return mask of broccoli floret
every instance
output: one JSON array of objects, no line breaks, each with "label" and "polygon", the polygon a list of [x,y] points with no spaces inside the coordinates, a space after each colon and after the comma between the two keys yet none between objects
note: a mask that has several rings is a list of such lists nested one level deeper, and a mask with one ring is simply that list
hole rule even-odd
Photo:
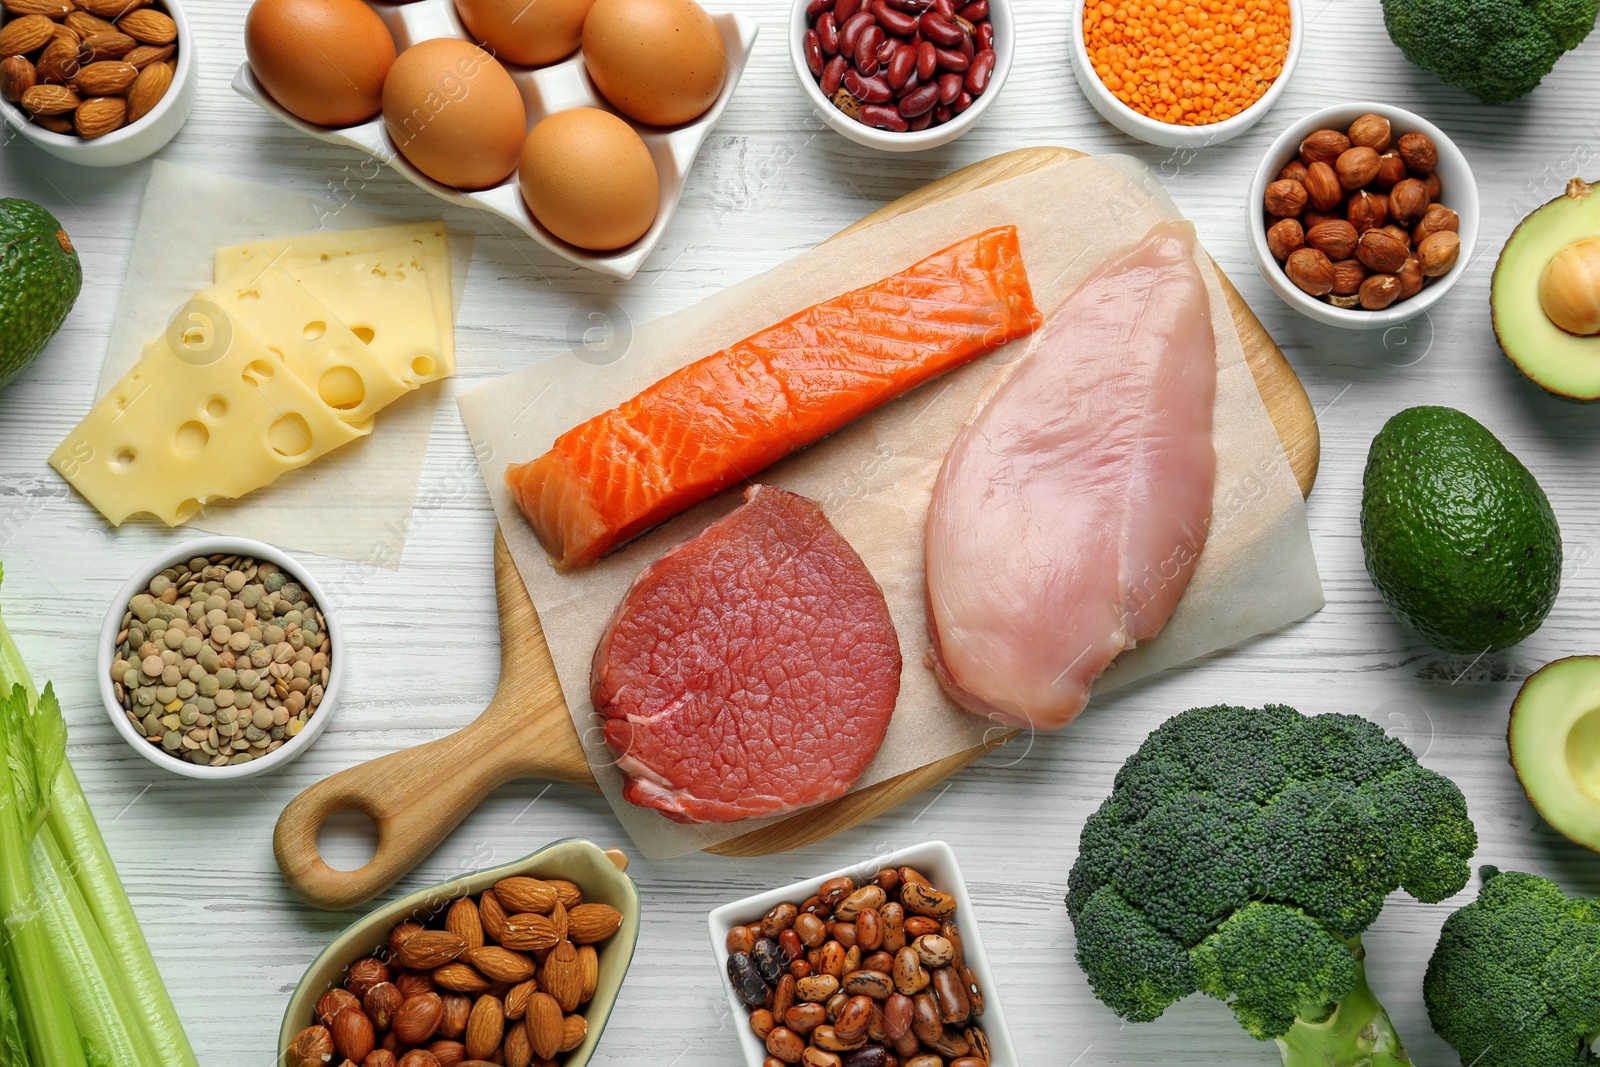
[{"label": "broccoli floret", "polygon": [[1385,23],[1391,38],[1410,62],[1489,103],[1505,103],[1533,90],[1564,53],[1577,46],[1593,30],[1600,0],[1383,0]]},{"label": "broccoli floret", "polygon": [[1537,876],[1484,867],[1479,897],[1447,918],[1424,978],[1424,998],[1434,1029],[1471,1067],[1554,1067],[1571,1064],[1594,1064],[1600,1055],[1600,902],[1567,897],[1558,885]]},{"label": "broccoli floret", "polygon": [[1125,1019],[1143,1023],[1159,1017],[1168,1005],[1198,990],[1227,1003],[1250,1035],[1278,1041],[1286,1067],[1386,1067],[1409,1062],[1387,1016],[1366,983],[1360,935],[1377,916],[1387,895],[1400,887],[1431,903],[1464,887],[1477,838],[1459,788],[1418,764],[1411,750],[1365,719],[1343,715],[1305,716],[1281,705],[1258,709],[1221,706],[1184,711],[1153,732],[1118,772],[1114,791],[1085,824],[1066,902],[1076,932],[1078,961],[1098,997]]}]

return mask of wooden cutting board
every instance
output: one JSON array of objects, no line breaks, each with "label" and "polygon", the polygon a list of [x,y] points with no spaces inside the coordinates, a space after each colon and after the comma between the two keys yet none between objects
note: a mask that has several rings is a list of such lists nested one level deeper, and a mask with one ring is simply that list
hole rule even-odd
[{"label": "wooden cutting board", "polygon": [[[469,726],[438,740],[384,756],[333,775],[300,794],[281,814],[273,840],[278,863],[289,885],[308,902],[322,908],[350,908],[384,890],[427,856],[492,789],[517,778],[537,778],[597,788],[563,697],[535,609],[502,537],[496,532],[494,562],[501,632],[502,674],[489,707]],[[1004,743],[1010,734],[732,839],[707,850],[731,856],[768,854],[799,847],[855,826],[914,797]],[[1248,361],[1303,493],[1309,494],[1316,476],[1320,450],[1315,414],[1297,376],[1225,275],[1223,282]],[[841,236],[955,195],[1082,155],[1069,149],[1044,147],[1012,151],[961,169],[891,203],[842,232]],[[338,871],[325,864],[318,850],[318,833],[328,817],[346,809],[365,813],[377,826],[378,844],[372,860],[355,871]]]}]

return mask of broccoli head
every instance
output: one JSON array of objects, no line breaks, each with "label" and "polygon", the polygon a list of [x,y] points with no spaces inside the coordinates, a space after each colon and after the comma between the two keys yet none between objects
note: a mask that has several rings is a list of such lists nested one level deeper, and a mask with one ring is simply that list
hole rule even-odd
[{"label": "broccoli head", "polygon": [[1564,53],[1577,46],[1593,30],[1600,0],[1383,0],[1385,23],[1391,38],[1410,62],[1489,103],[1505,103],[1533,90]]},{"label": "broccoli head", "polygon": [[1345,715],[1306,716],[1282,705],[1256,709],[1221,706],[1184,711],[1153,732],[1118,772],[1113,793],[1085,823],[1066,901],[1076,934],[1078,960],[1097,996],[1126,1020],[1145,1022],[1158,1018],[1169,1005],[1198,990],[1227,1003],[1248,1034],[1278,1041],[1287,1067],[1380,1067],[1409,1062],[1387,1016],[1366,985],[1360,935],[1377,917],[1388,894],[1399,887],[1430,903],[1461,891],[1477,838],[1459,788],[1418,764],[1410,749],[1363,718]]},{"label": "broccoli head", "polygon": [[1479,897],[1447,918],[1425,976],[1424,997],[1434,1029],[1472,1067],[1556,1067],[1600,1061],[1600,995],[1600,901],[1570,898],[1555,884],[1540,877],[1485,867]]}]

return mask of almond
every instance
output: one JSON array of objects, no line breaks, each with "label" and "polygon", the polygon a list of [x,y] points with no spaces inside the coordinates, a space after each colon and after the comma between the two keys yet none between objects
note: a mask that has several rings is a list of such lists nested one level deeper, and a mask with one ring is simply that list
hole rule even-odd
[{"label": "almond", "polygon": [[79,42],[63,39],[56,39],[47,44],[36,59],[35,64],[38,80],[42,83],[65,84],[75,76],[79,68]]},{"label": "almond", "polygon": [[60,134],[74,134],[72,120],[66,115],[50,115],[34,114],[29,117],[33,123],[49,131]]},{"label": "almond", "polygon": [[569,910],[583,903],[583,896],[581,888],[571,881],[551,879],[546,881],[556,893],[557,899],[563,906]]},{"label": "almond", "polygon": [[20,16],[31,15],[42,15],[53,20],[63,18],[73,10],[73,5],[65,0],[4,0],[3,7],[12,14]]},{"label": "almond", "polygon": [[531,998],[523,1021],[529,1042],[535,1055],[542,1059],[549,1059],[558,1053],[564,1033],[563,1014],[554,998],[544,992],[536,992]]},{"label": "almond", "polygon": [[457,935],[466,943],[468,950],[479,948],[484,945],[484,932],[477,906],[470,897],[462,897],[454,902],[448,910],[445,920],[445,926],[448,931]]},{"label": "almond", "polygon": [[72,29],[82,38],[104,33],[113,33],[117,32],[115,25],[108,21],[80,10],[72,10],[66,16],[64,20],[66,26]]},{"label": "almond", "polygon": [[533,1056],[532,1047],[528,1040],[525,1028],[521,1026],[512,1026],[505,1031],[503,1049],[504,1067],[529,1067]]},{"label": "almond", "polygon": [[140,72],[131,65],[121,61],[109,60],[92,63],[80,68],[73,81],[77,91],[86,96],[108,96],[120,94],[134,83]]},{"label": "almond", "polygon": [[503,944],[507,915],[493,890],[486,890],[480,894],[478,904],[479,916],[488,939]]},{"label": "almond", "polygon": [[597,988],[598,976],[598,960],[597,951],[593,945],[579,945],[578,950],[582,983],[581,1002],[586,1003],[592,998]]},{"label": "almond", "polygon": [[521,876],[513,876],[501,880],[495,884],[494,889],[498,900],[509,913],[534,913],[545,915],[551,911],[558,898],[553,887],[542,880]]},{"label": "almond", "polygon": [[498,946],[484,946],[477,948],[469,948],[464,956],[480,973],[497,982],[519,983],[533,977],[535,968],[532,962],[526,955]]},{"label": "almond", "polygon": [[348,1060],[359,1063],[373,1050],[375,1043],[375,1034],[372,1022],[358,1006],[340,1010],[334,1017],[329,1028],[337,1053]]},{"label": "almond", "polygon": [[427,1047],[427,1051],[434,1057],[440,1067],[454,1067],[466,1061],[466,1055],[465,1046],[459,1041],[444,1039],[432,1041]]},{"label": "almond", "polygon": [[574,1011],[582,1000],[582,969],[577,950],[570,941],[562,940],[555,945],[546,959],[538,977],[540,988],[552,996],[565,1014]]},{"label": "almond", "polygon": [[563,1018],[563,1035],[558,1051],[563,1052],[570,1051],[582,1043],[586,1036],[588,1027],[587,1020],[583,1016],[572,1014]]},{"label": "almond", "polygon": [[568,938],[576,944],[589,944],[603,940],[615,933],[622,923],[622,913],[606,904],[590,903],[581,905],[571,910],[568,915]]},{"label": "almond", "polygon": [[463,1040],[466,1048],[467,1058],[475,1060],[486,1060],[492,1055],[502,1040],[505,1019],[502,1003],[494,996],[484,995],[477,1000],[470,1014]]},{"label": "almond", "polygon": [[491,982],[469,964],[461,962],[451,962],[437,968],[431,973],[436,987],[462,993],[479,994],[489,989]]},{"label": "almond", "polygon": [[130,12],[117,20],[118,30],[144,44],[153,45],[165,45],[173,42],[177,35],[176,25],[171,17],[161,12],[148,8],[141,8]]},{"label": "almond", "polygon": [[425,993],[405,999],[393,1017],[392,1032],[400,1044],[409,1045],[421,1044],[431,1038],[438,1029],[445,1008],[440,995],[433,993]]},{"label": "almond", "polygon": [[33,63],[23,56],[9,56],[0,61],[0,96],[13,103],[19,102],[24,92],[38,83],[37,73]]},{"label": "almond", "polygon": [[40,14],[30,14],[8,21],[0,30],[0,55],[22,55],[43,47],[54,35],[56,24],[47,16]]},{"label": "almond", "polygon": [[504,999],[506,1018],[513,1020],[520,1020],[524,1016],[527,1005],[533,993],[538,990],[538,982],[531,978],[513,986],[507,993]]},{"label": "almond", "polygon": [[401,963],[406,967],[419,970],[433,970],[456,959],[468,947],[463,939],[447,931],[419,930],[407,937],[397,948],[397,954]]},{"label": "almond", "polygon": [[147,0],[77,0],[78,7],[94,15],[104,18],[115,19],[140,6]]},{"label": "almond", "polygon": [[82,102],[75,92],[63,86],[51,85],[36,85],[26,90],[21,96],[20,102],[23,108],[31,113],[45,115],[63,115],[74,111]]},{"label": "almond", "polygon": [[83,38],[79,47],[79,58],[82,63],[89,63],[102,60],[121,59],[137,47],[139,42],[127,34],[116,32],[91,35]]},{"label": "almond", "polygon": [[538,951],[553,947],[560,939],[554,923],[545,915],[533,913],[520,913],[506,917],[501,943],[506,947],[526,951]]},{"label": "almond", "polygon": [[124,56],[124,60],[138,69],[142,70],[149,66],[169,58],[175,52],[175,46],[171,45],[161,46],[139,45]]}]

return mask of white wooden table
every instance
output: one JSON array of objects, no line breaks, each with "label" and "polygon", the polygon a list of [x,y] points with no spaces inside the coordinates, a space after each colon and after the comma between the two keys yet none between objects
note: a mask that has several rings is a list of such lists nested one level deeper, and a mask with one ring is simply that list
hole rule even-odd
[{"label": "white wooden table", "polygon": [[[1572,891],[1600,892],[1600,860],[1545,827],[1521,795],[1503,744],[1508,707],[1522,677],[1554,657],[1597,651],[1593,615],[1600,598],[1600,412],[1555,400],[1524,380],[1496,351],[1486,297],[1495,254],[1517,220],[1580,171],[1595,177],[1600,37],[1567,59],[1531,98],[1499,109],[1481,105],[1407,65],[1384,34],[1378,0],[1312,0],[1304,59],[1276,110],[1248,136],[1192,155],[1137,144],[1101,122],[1079,94],[1069,69],[1069,3],[1018,0],[1021,41],[1010,81],[981,125],[958,143],[914,157],[872,154],[821,128],[793,83],[783,32],[789,6],[780,0],[719,0],[758,19],[762,34],[737,96],[707,145],[661,248],[627,284],[567,265],[496,220],[445,206],[386,170],[358,187],[362,204],[479,233],[457,337],[459,373],[440,406],[403,567],[367,573],[345,611],[351,671],[340,716],[312,750],[284,773],[225,788],[196,785],[153,768],[113,734],[97,698],[92,662],[99,622],[116,587],[172,534],[143,525],[112,531],[48,469],[45,457],[90,406],[149,164],[99,171],[59,163],[13,137],[0,154],[0,195],[35,198],[59,216],[82,254],[85,288],[65,327],[34,369],[0,395],[0,541],[6,617],[38,679],[53,678],[69,714],[72,756],[202,1063],[269,1065],[286,995],[327,939],[355,916],[303,908],[283,886],[269,842],[279,808],[320,776],[464,725],[487,703],[498,670],[490,559],[493,520],[452,395],[567,347],[570,320],[613,304],[638,323],[677,309],[796,254],[920,183],[1003,150],[1037,143],[1134,154],[1159,171],[1213,253],[1289,355],[1322,415],[1323,465],[1309,513],[1329,606],[1310,621],[1103,699],[1066,732],[1006,748],[932,793],[857,830],[793,854],[738,861],[704,855],[633,865],[646,902],[640,946],[597,1064],[735,1064],[738,1054],[703,919],[726,900],[930,836],[950,840],[964,864],[1016,1040],[1027,1064],[1271,1064],[1276,1050],[1251,1042],[1221,1005],[1195,996],[1152,1025],[1126,1026],[1094,999],[1077,967],[1062,897],[1082,821],[1100,803],[1121,760],[1165,717],[1195,704],[1283,702],[1309,712],[1356,712],[1397,731],[1466,791],[1482,838],[1478,860],[1559,877]],[[1249,264],[1241,196],[1262,150],[1292,118],[1329,103],[1364,96],[1425,113],[1459,141],[1477,171],[1485,214],[1478,257],[1430,321],[1377,338],[1316,327],[1279,304]],[[1361,565],[1356,515],[1367,443],[1388,415],[1415,402],[1456,405],[1489,425],[1537,474],[1561,519],[1567,554],[1563,592],[1543,629],[1520,647],[1470,665],[1428,649],[1391,620]],[[364,160],[297,135],[234,94],[227,85],[242,55],[243,0],[191,2],[202,80],[194,114],[163,159],[332,196]],[[626,845],[603,800],[574,788],[523,782],[498,791],[402,887],[515,857],[570,834]],[[1419,983],[1447,906],[1425,907],[1399,895],[1367,935],[1373,983],[1420,1064],[1456,1062],[1427,1024]]]}]

